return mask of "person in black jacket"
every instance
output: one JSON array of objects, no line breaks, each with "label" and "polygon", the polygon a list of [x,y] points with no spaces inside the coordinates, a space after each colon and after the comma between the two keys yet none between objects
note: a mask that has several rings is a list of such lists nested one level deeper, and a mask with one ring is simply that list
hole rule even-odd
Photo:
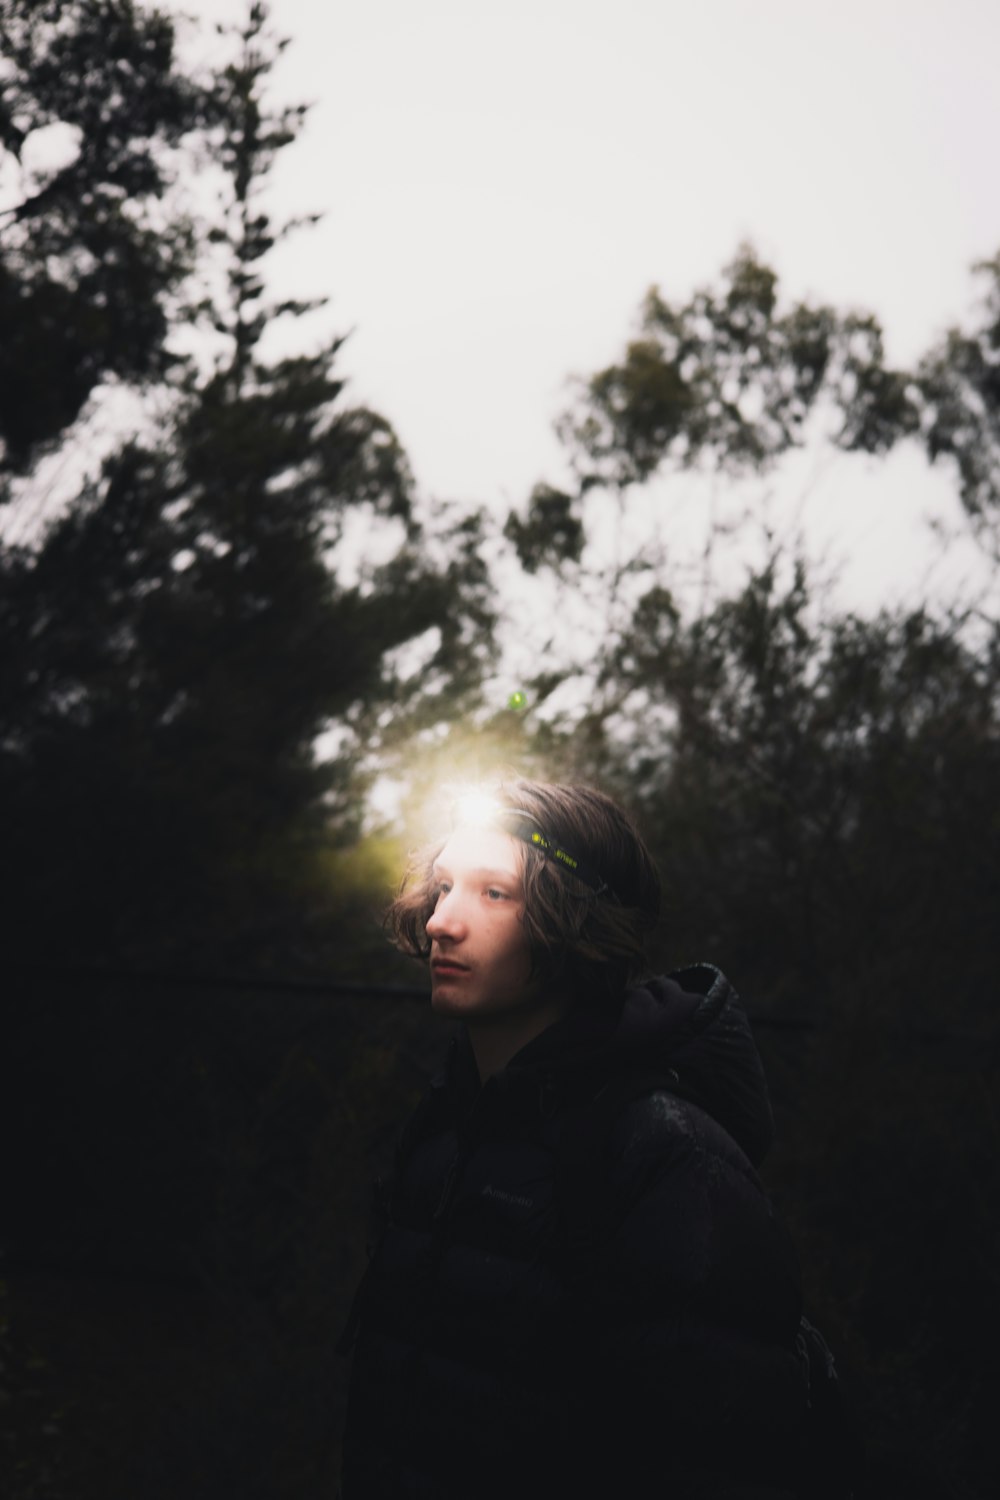
[{"label": "person in black jacket", "polygon": [[461,1022],[443,1071],[403,1133],[379,1231],[351,1318],[354,1359],[344,1440],[342,1500],[438,1500],[652,1494],[683,1500],[777,1500],[820,1491],[803,1483],[801,1439],[809,1397],[796,1262],[755,1171],[771,1142],[772,1120],[763,1072],[739,998],[721,972],[705,963],[657,979],[646,975],[645,942],[658,917],[658,872],[632,822],[612,800],[594,788],[517,781],[501,785],[411,872],[386,920],[396,944],[430,965],[433,1008]]}]

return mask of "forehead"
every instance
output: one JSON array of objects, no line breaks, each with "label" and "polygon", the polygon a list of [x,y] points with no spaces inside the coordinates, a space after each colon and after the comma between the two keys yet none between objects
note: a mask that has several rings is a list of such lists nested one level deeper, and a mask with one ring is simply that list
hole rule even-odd
[{"label": "forehead", "polygon": [[434,868],[439,872],[443,870],[453,875],[475,869],[480,869],[507,875],[513,879],[521,879],[523,849],[518,840],[503,831],[484,826],[470,824],[462,826],[453,831],[434,862]]}]

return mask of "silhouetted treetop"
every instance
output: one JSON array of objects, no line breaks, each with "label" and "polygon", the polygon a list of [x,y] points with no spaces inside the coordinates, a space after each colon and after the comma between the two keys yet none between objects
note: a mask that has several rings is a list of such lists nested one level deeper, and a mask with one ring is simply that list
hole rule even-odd
[{"label": "silhouetted treetop", "polygon": [[985,284],[979,326],[967,331],[953,327],[921,363],[918,373],[922,407],[922,433],[931,459],[951,458],[957,465],[962,503],[973,518],[980,522],[1000,519],[1000,252],[990,260],[978,263],[974,269]]},{"label": "silhouetted treetop", "polygon": [[801,302],[784,311],[779,306],[777,276],[745,245],[723,273],[720,287],[699,289],[684,305],[670,304],[655,287],[647,294],[640,313],[639,336],[628,344],[622,359],[581,383],[578,401],[558,423],[584,487],[598,482],[619,487],[644,482],[662,466],[684,467],[708,464],[733,474],[763,470],[804,438],[806,422],[822,393],[840,415],[832,438],[843,449],[880,452],[918,423],[906,375],[886,368],[881,330],[876,318]]},{"label": "silhouetted treetop", "polygon": [[[473,692],[490,624],[482,567],[471,542],[432,562],[414,516],[412,475],[393,428],[381,414],[349,403],[338,365],[342,339],[328,336],[313,352],[268,359],[260,346],[271,316],[307,312],[312,304],[268,303],[262,258],[276,237],[262,204],[275,153],[293,140],[301,110],[270,110],[266,87],[281,44],[270,35],[265,7],[253,5],[216,86],[212,129],[220,191],[190,239],[224,274],[198,310],[216,328],[212,353],[174,382],[156,431],[134,436],[110,454],[30,548],[2,553],[4,730],[0,731],[0,791],[10,812],[6,827],[22,944],[29,946],[49,922],[59,926],[65,956],[253,965],[328,939],[336,924],[328,855],[337,841],[355,832],[362,810],[350,784],[364,729],[389,710],[402,719],[423,684],[399,671],[393,655],[430,634],[441,640],[434,685],[455,706]],[[338,550],[350,528],[379,542],[378,561],[363,554],[345,569]],[[321,758],[316,742],[333,727],[339,732],[339,758]]]}]

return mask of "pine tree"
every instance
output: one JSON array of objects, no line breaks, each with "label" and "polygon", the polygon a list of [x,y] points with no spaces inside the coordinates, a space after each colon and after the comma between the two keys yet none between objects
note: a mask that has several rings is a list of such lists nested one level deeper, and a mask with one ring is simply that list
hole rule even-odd
[{"label": "pine tree", "polygon": [[[0,754],[0,777],[9,812],[9,867],[17,873],[10,901],[25,949],[54,931],[62,958],[236,966],[290,962],[336,926],[336,893],[324,884],[324,855],[336,824],[353,827],[358,809],[346,791],[351,765],[318,760],[316,738],[332,724],[364,720],[401,690],[392,667],[392,650],[436,627],[452,632],[463,616],[462,579],[422,560],[408,467],[390,425],[374,412],[347,404],[335,363],[341,340],[331,339],[317,351],[267,361],[260,344],[273,317],[300,317],[311,309],[298,301],[269,306],[261,262],[279,235],[263,202],[275,155],[296,138],[302,110],[270,111],[265,92],[280,45],[271,39],[264,5],[254,4],[236,42],[236,54],[216,82],[213,152],[224,193],[220,218],[203,236],[222,259],[224,290],[198,309],[216,333],[215,365],[181,383],[169,427],[155,445],[135,439],[110,457],[36,549],[5,555],[2,630],[7,647],[3,690],[11,711]],[[395,553],[382,567],[365,566],[352,586],[340,582],[330,560],[349,517],[396,533]]]},{"label": "pine tree", "polygon": [[[186,149],[220,117],[213,90],[180,70],[170,17],[123,0],[0,0],[0,54],[4,61],[0,122],[0,162],[8,192],[0,211],[0,478],[23,473],[61,438],[102,382],[145,382],[161,378],[173,363],[167,347],[173,298],[192,266],[198,229],[184,212],[163,210]],[[34,149],[48,137],[50,149]]]}]

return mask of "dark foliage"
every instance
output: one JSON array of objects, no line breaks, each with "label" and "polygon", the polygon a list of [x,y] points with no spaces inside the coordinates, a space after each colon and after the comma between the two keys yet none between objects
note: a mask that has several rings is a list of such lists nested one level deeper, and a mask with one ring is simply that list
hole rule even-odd
[{"label": "dark foliage", "polygon": [[12,1500],[126,1494],[140,1500],[330,1495],[335,1483],[346,1374],[334,1350],[361,1267],[371,1174],[389,1164],[398,1109],[411,1107],[444,1038],[412,1000],[336,995],[317,990],[256,990],[117,979],[26,982],[18,987],[20,1021],[3,1058],[4,1177],[11,1215],[2,1264],[4,1383],[13,1398],[0,1421],[0,1482]]},{"label": "dark foliage", "polygon": [[1000,649],[995,625],[916,612],[865,619],[823,613],[814,602],[805,569],[776,557],[740,591],[695,620],[683,620],[667,590],[654,588],[639,601],[630,627],[597,664],[595,702],[566,741],[548,747],[567,771],[615,788],[636,814],[664,875],[665,922],[660,955],[663,966],[711,957],[736,979],[756,1011],[778,1108],[778,1145],[767,1174],[800,1248],[810,1304],[842,1357],[872,1452],[870,1492],[972,1497],[990,1493],[991,1309],[1000,1304],[995,1246],[1000,1205],[990,1161],[998,1145],[996,1108],[1000,1046],[995,1005],[996,913],[1000,890]]},{"label": "dark foliage", "polygon": [[919,383],[923,405],[922,432],[931,460],[942,458],[956,463],[961,498],[969,514],[985,529],[992,529],[994,555],[998,555],[995,536],[1000,498],[998,459],[1000,452],[1000,254],[974,268],[986,285],[979,327],[972,330],[952,329],[920,364]]},{"label": "dark foliage", "polygon": [[[8,909],[20,958],[44,952],[55,928],[60,959],[238,969],[322,963],[343,932],[328,874],[328,849],[354,831],[358,801],[346,796],[351,764],[318,761],[316,738],[336,723],[350,742],[391,701],[401,713],[412,693],[394,673],[390,652],[437,627],[442,636],[442,688],[470,687],[476,671],[469,623],[470,569],[428,563],[411,515],[412,481],[389,423],[372,411],[347,405],[336,367],[339,339],[310,354],[263,361],[258,345],[271,317],[303,315],[304,303],[268,304],[259,263],[279,235],[260,205],[262,189],[277,152],[293,140],[302,111],[269,112],[264,95],[275,52],[262,6],[254,5],[232,61],[215,80],[211,137],[222,191],[218,222],[199,225],[199,240],[220,260],[223,290],[199,310],[224,340],[215,370],[188,373],[157,439],[136,438],[114,453],[34,546],[1,554],[0,681],[6,711],[0,741],[0,796],[7,811]],[[396,532],[397,550],[385,565],[361,565],[356,583],[339,583],[329,556],[356,516]],[[479,598],[474,609],[479,651],[490,622]],[[130,299],[131,278],[123,272],[115,294]],[[44,28],[31,55],[44,60]]]},{"label": "dark foliage", "polygon": [[[0,34],[11,71],[0,115],[0,147],[18,157],[30,132],[58,120],[80,132],[75,160],[32,184],[0,226],[0,429],[8,482],[56,444],[101,382],[174,378],[168,421],[113,453],[44,536],[0,553],[0,759],[12,1004],[1,1039],[7,1295],[0,1318],[6,1492],[16,1500],[330,1494],[345,1375],[330,1353],[362,1261],[368,1182],[435,1061],[442,1037],[430,1017],[404,1002],[167,984],[163,971],[205,968],[401,977],[378,947],[376,888],[390,879],[349,844],[358,832],[354,753],[398,757],[475,702],[495,622],[482,516],[464,514],[442,529],[434,557],[414,522],[406,460],[384,418],[347,403],[334,339],[316,354],[265,363],[259,342],[271,318],[309,309],[267,303],[261,260],[280,235],[258,201],[269,167],[302,118],[263,104],[272,51],[262,6],[252,7],[239,52],[207,90],[177,72],[170,23],[123,0],[0,1]],[[777,553],[742,589],[690,620],[656,577],[590,666],[594,699],[569,736],[507,713],[466,736],[489,760],[515,746],[524,771],[581,773],[622,794],[658,855],[668,891],[663,963],[711,956],[728,970],[756,1013],[780,1125],[768,1179],[797,1238],[811,1308],[839,1354],[869,1437],[869,1494],[975,1498],[993,1493],[994,1340],[985,1315],[997,1305],[995,921],[1000,865],[1000,648],[994,623],[918,610],[866,620],[822,614],[803,571]],[[600,485],[620,492],[674,466],[762,473],[798,442],[821,398],[837,413],[836,444],[878,455],[909,434],[956,467],[965,506],[979,519],[994,512],[997,341],[993,301],[979,331],[953,334],[911,377],[886,368],[876,320],[807,305],[781,310],[774,273],[745,249],[722,278],[678,307],[652,292],[624,357],[588,381],[562,427],[577,468],[577,494],[540,486],[507,531],[527,571],[582,563],[582,496]],[[186,275],[211,246],[226,288],[193,310],[224,348],[210,372],[172,364],[168,351]],[[209,144],[227,185],[218,220],[191,225],[168,210],[170,177],[192,138]],[[396,555],[345,585],[326,564],[352,516],[397,529]],[[349,747],[338,764],[316,762],[315,737],[335,722]],[[92,966],[90,979],[42,980],[37,970],[76,959]],[[527,697],[541,702],[565,674],[548,658]],[[397,648],[428,646],[415,680]]]},{"label": "dark foliage", "polygon": [[628,344],[623,359],[580,384],[579,401],[558,424],[584,485],[599,483],[620,487],[646,481],[662,466],[687,467],[709,465],[733,475],[763,470],[804,439],[806,423],[820,395],[827,395],[841,415],[834,441],[847,451],[881,452],[917,427],[917,412],[905,374],[886,369],[878,320],[801,302],[784,312],[778,305],[776,274],[745,245],[724,272],[722,287],[701,289],[682,307],[673,306],[653,287],[642,306],[638,338]]},{"label": "dark foliage", "polygon": [[4,0],[0,7],[0,47],[6,66],[0,121],[0,151],[19,161],[31,134],[58,124],[73,138],[69,162],[23,177],[23,198],[0,215],[0,438],[5,466],[21,472],[72,423],[97,385],[110,379],[147,380],[163,374],[171,362],[166,346],[173,293],[191,267],[196,228],[184,216],[162,212],[181,142],[220,119],[213,94],[177,69],[173,21],[159,12],[142,10],[127,0]]}]

